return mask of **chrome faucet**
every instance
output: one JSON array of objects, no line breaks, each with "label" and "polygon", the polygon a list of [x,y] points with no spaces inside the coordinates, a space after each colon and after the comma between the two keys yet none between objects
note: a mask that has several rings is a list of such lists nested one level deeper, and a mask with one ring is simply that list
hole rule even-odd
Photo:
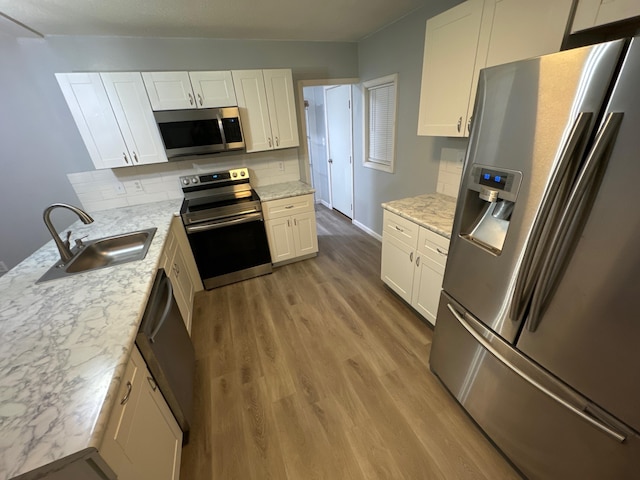
[{"label": "chrome faucet", "polygon": [[43,217],[45,224],[52,236],[60,254],[61,261],[64,263],[68,262],[73,256],[73,255],[70,249],[70,242],[71,230],[67,231],[65,242],[62,240],[51,223],[50,216],[51,212],[56,208],[65,208],[77,214],[84,224],[88,224],[94,221],[92,217],[79,208],[71,205],[60,203],[55,203],[46,208],[43,213]]}]

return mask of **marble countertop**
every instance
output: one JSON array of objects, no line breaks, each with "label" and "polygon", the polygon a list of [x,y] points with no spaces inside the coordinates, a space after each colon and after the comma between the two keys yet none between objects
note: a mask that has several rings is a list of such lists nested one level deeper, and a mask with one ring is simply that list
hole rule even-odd
[{"label": "marble countertop", "polygon": [[301,181],[291,181],[293,182],[288,182],[264,186],[257,186],[253,188],[258,194],[262,202],[263,201],[268,201],[314,193],[316,190],[309,185]]},{"label": "marble countertop", "polygon": [[456,204],[456,199],[452,197],[438,193],[426,194],[382,203],[382,208],[401,216],[437,233],[450,239],[451,235]]},{"label": "marble countertop", "polygon": [[5,479],[25,473],[64,458],[81,450],[99,446],[135,337],[155,275],[172,216],[180,207],[179,199],[91,213],[95,223],[85,225],[78,221],[71,226],[72,238],[88,235],[92,239],[149,228],[158,227],[146,257],[142,260],[39,284],[34,283],[58,260],[58,252],[52,240],[0,279],[0,417],[0,478]]}]

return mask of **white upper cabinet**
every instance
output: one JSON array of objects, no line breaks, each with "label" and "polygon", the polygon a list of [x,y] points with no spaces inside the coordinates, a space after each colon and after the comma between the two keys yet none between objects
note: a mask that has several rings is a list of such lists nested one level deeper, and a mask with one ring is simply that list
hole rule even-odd
[{"label": "white upper cabinet", "polygon": [[636,0],[579,0],[571,29],[571,33],[633,17],[640,16],[640,1]]},{"label": "white upper cabinet", "polygon": [[100,74],[96,73],[58,73],[56,78],[91,158],[97,169],[130,166],[145,163],[167,162],[167,158],[162,144],[148,99],[139,73]]},{"label": "white upper cabinet", "polygon": [[101,78],[125,142],[132,157],[134,165],[167,162],[166,154],[145,89],[140,72],[119,72],[117,73],[101,73]]},{"label": "white upper cabinet", "polygon": [[287,69],[276,70],[248,70],[232,71],[233,81],[242,122],[246,148],[246,152],[252,152],[299,146],[297,119],[291,70]]},{"label": "white upper cabinet", "polygon": [[237,105],[231,71],[178,72],[143,72],[142,74],[151,105],[154,111],[199,108],[209,108],[233,106]]},{"label": "white upper cabinet", "polygon": [[468,112],[482,15],[483,0],[469,0],[427,21],[426,28],[418,130],[418,135],[448,136],[453,137],[466,136],[466,125],[471,112]]},{"label": "white upper cabinet", "polygon": [[573,0],[540,0],[533,2],[526,0],[469,0],[427,21],[424,55],[418,134],[423,135],[462,137],[469,134],[479,72],[482,68],[559,51],[563,38]]}]

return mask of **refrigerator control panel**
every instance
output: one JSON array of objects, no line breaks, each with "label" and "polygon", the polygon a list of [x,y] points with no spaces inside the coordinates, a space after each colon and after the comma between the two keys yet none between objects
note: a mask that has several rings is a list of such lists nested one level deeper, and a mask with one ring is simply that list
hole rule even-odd
[{"label": "refrigerator control panel", "polygon": [[522,178],[522,173],[518,171],[503,169],[497,169],[493,167],[476,164],[472,166],[470,177],[466,188],[480,192],[489,190],[496,191],[498,198],[515,202],[520,186]]}]

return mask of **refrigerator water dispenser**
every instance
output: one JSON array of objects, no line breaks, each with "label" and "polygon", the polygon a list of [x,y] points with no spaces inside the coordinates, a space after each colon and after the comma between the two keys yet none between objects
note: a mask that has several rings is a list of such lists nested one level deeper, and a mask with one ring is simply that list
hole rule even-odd
[{"label": "refrigerator water dispenser", "polygon": [[520,186],[522,177],[521,172],[473,164],[463,192],[465,196],[460,235],[471,242],[495,255],[499,255],[502,251]]}]

